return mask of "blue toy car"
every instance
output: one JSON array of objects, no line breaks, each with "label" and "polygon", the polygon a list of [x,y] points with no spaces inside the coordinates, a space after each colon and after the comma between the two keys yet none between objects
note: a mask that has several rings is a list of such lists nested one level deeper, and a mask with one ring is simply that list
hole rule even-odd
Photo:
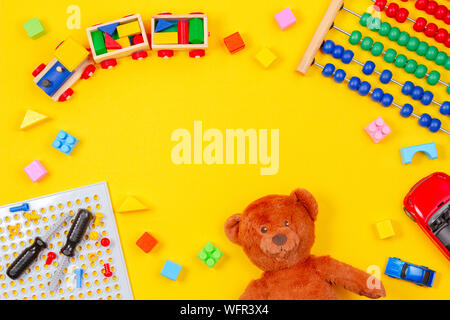
[{"label": "blue toy car", "polygon": [[424,266],[419,266],[405,262],[397,258],[389,258],[387,264],[385,271],[385,274],[391,277],[408,281],[416,284],[420,286],[432,287],[434,282],[436,272]]}]

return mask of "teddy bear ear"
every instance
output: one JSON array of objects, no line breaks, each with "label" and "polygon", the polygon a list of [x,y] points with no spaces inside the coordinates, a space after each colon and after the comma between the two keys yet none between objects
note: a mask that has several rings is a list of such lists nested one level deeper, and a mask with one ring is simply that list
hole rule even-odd
[{"label": "teddy bear ear", "polygon": [[225,232],[230,241],[234,243],[239,244],[238,233],[239,235],[239,226],[241,218],[241,214],[236,214],[228,218],[228,219],[225,224]]},{"label": "teddy bear ear", "polygon": [[318,204],[316,200],[312,194],[308,191],[304,189],[296,189],[291,193],[291,197],[292,197],[306,209],[310,216],[313,221],[317,221],[316,220],[318,213]]}]

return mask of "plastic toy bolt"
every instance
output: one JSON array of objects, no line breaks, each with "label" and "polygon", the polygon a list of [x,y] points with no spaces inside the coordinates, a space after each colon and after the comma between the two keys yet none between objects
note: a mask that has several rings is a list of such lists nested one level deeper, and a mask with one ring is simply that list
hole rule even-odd
[{"label": "plastic toy bolt", "polygon": [[102,240],[100,242],[103,247],[108,247],[110,244],[110,240],[107,238],[102,238]]},{"label": "plastic toy bolt", "polygon": [[29,204],[27,203],[25,203],[20,206],[10,208],[9,210],[12,214],[14,212],[25,211],[29,211]]},{"label": "plastic toy bolt", "polygon": [[84,270],[80,268],[81,269],[76,269],[74,272],[76,276],[76,286],[77,288],[81,288],[82,284],[82,278],[84,271]]},{"label": "plastic toy bolt", "polygon": [[98,232],[94,231],[92,231],[91,233],[90,231],[89,238],[94,241],[98,239],[99,237],[99,236]]},{"label": "plastic toy bolt", "polygon": [[56,258],[57,257],[55,253],[53,252],[49,252],[47,256],[46,262],[45,263],[46,265],[50,265]]},{"label": "plastic toy bolt", "polygon": [[96,216],[94,223],[95,227],[96,226],[100,225],[101,219],[104,217],[102,213],[99,212],[95,214],[95,218]]},{"label": "plastic toy bolt", "polygon": [[110,269],[110,265],[107,263],[108,264],[104,264],[104,269],[102,269],[102,272],[105,277],[111,277],[112,275],[112,273]]}]

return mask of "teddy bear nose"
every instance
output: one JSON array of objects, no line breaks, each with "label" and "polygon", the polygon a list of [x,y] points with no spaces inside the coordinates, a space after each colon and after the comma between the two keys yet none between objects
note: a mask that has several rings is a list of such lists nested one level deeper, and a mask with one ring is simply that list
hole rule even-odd
[{"label": "teddy bear nose", "polygon": [[272,240],[275,245],[280,246],[284,245],[287,241],[287,238],[285,234],[278,234],[274,236],[273,236]]}]

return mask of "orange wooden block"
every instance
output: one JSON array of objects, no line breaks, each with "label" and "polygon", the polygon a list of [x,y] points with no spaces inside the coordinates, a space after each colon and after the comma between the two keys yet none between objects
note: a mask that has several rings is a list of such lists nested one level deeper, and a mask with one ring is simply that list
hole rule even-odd
[{"label": "orange wooden block", "polygon": [[158,242],[155,238],[150,235],[149,233],[145,232],[138,240],[136,243],[145,253],[149,253],[156,245]]},{"label": "orange wooden block", "polygon": [[224,42],[227,48],[232,54],[237,52],[245,48],[245,44],[239,32],[237,32],[229,36],[224,39]]}]

